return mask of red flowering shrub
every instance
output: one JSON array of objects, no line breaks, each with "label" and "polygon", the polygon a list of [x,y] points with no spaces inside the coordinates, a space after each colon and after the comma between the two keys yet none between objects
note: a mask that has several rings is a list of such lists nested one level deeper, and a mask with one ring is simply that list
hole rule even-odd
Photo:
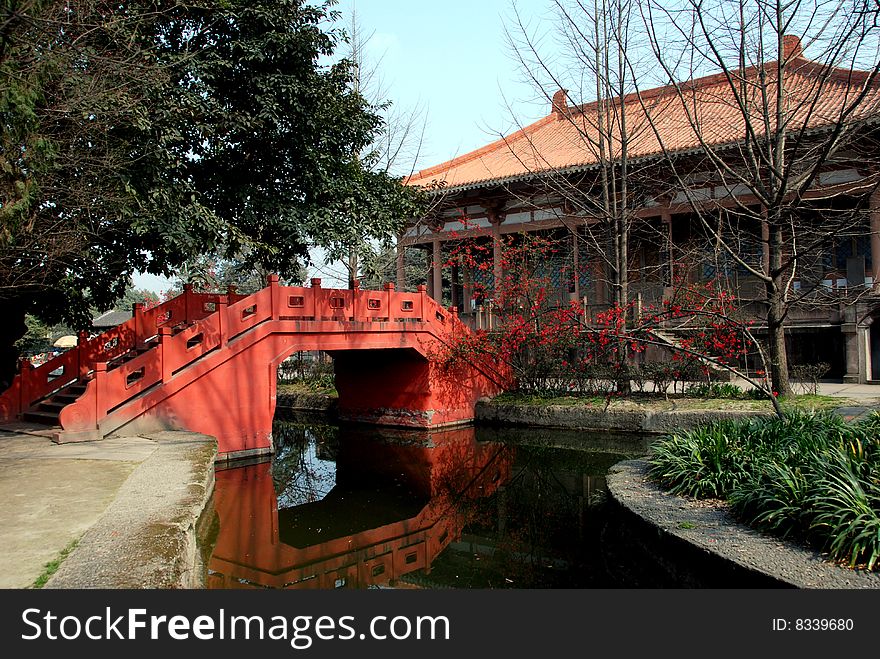
[{"label": "red flowering shrub", "polygon": [[[576,301],[559,300],[559,284],[577,273],[560,272],[555,288],[548,264],[558,262],[559,244],[541,235],[524,233],[501,237],[501,277],[487,286],[484,282],[494,280],[492,237],[484,230],[474,229],[465,216],[461,219],[467,234],[454,243],[446,265],[458,264],[474,271],[473,296],[492,310],[492,331],[481,330],[461,337],[457,344],[449,346],[442,358],[450,362],[488,355],[512,367],[520,390],[543,394],[629,392],[631,384],[642,390],[647,379],[653,382],[655,391],[665,393],[671,385],[701,378],[710,379],[712,370],[723,369],[739,373],[753,341],[732,293],[717,280],[694,284],[676,281],[672,295],[658,307],[636,307],[634,301],[624,307],[613,305],[586,317],[584,308]],[[640,364],[640,356],[651,345],[671,353],[671,361]]]}]

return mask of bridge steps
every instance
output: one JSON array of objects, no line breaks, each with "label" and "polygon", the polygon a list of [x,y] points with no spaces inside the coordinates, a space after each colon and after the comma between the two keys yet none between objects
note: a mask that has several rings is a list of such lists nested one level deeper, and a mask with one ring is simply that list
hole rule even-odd
[{"label": "bridge steps", "polygon": [[[51,427],[61,427],[59,419],[62,411],[67,406],[76,402],[85,392],[91,375],[77,379],[75,383],[33,404],[22,416],[23,420]],[[118,368],[145,353],[155,348],[158,344],[154,341],[148,341],[145,347],[132,349],[107,364],[108,372]]]},{"label": "bridge steps", "polygon": [[86,385],[78,380],[75,384],[68,386],[56,393],[36,403],[22,415],[23,420],[52,427],[60,427],[59,418],[61,411],[68,405],[76,401],[86,391]]}]

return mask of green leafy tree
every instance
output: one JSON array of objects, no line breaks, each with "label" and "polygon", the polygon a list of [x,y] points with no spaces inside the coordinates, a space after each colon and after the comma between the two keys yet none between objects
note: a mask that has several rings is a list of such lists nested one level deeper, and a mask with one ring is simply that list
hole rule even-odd
[{"label": "green leafy tree", "polygon": [[[341,253],[354,231],[367,238],[385,236],[418,200],[396,178],[367,171],[357,157],[382,129],[380,117],[350,85],[351,69],[345,60],[325,66],[338,42],[332,1],[317,5],[300,0],[145,0],[119,3],[100,0],[5,0],[0,20],[0,295],[9,319],[0,331],[0,384],[11,379],[16,353],[13,342],[25,332],[24,316],[28,311],[49,324],[63,319],[80,328],[90,323],[89,307],[107,308],[123,295],[134,270],[166,275],[200,255],[238,259],[247,267],[292,277],[300,272],[311,244]],[[352,207],[375,211],[352,215]]]}]

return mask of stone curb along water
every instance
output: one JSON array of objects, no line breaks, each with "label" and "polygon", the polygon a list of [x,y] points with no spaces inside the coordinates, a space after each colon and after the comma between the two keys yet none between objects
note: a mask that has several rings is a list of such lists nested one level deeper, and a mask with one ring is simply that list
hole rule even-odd
[{"label": "stone curb along water", "polygon": [[217,441],[212,437],[198,433],[179,431],[166,431],[143,436],[157,443],[156,451],[132,472],[100,519],[83,536],[75,549],[46,584],[46,588],[185,588],[202,587],[203,581],[197,538],[197,527],[201,516],[208,506],[214,489],[214,462],[217,455]]},{"label": "stone curb along water", "polygon": [[302,411],[314,413],[324,413],[332,417],[336,416],[338,404],[338,397],[317,393],[293,392],[278,392],[276,398],[276,414],[280,411]]},{"label": "stone curb along water", "polygon": [[[675,554],[679,561],[709,563],[703,559],[706,554],[717,561],[703,572],[718,573],[724,571],[736,587],[782,587],[840,589],[880,589],[880,574],[838,566],[823,559],[821,554],[773,537],[764,535],[739,523],[722,507],[670,494],[647,478],[648,462],[642,459],[619,462],[608,471],[607,482],[610,495],[614,502],[652,528],[645,544],[651,544],[649,552],[662,561],[664,551]],[[691,555],[687,558],[683,557],[682,547],[690,547]],[[697,585],[718,586],[713,583]]]},{"label": "stone curb along water", "polygon": [[674,410],[658,412],[640,409],[631,410],[609,409],[570,405],[539,405],[503,404],[480,400],[476,405],[475,418],[477,422],[499,425],[534,426],[640,433],[665,433],[672,430],[691,429],[714,421],[752,418],[764,416],[773,416],[771,412],[728,410]]}]

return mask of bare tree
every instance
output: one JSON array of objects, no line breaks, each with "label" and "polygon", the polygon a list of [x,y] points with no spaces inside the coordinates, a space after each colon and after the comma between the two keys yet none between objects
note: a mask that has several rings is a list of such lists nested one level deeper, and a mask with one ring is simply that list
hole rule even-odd
[{"label": "bare tree", "polygon": [[[878,39],[880,10],[875,2],[844,0],[753,0],[723,1],[685,0],[673,6],[653,0],[641,6],[642,16],[656,65],[668,86],[663,105],[642,105],[667,170],[695,216],[720,253],[762,283],[757,312],[767,326],[770,375],[773,389],[783,396],[791,393],[784,332],[788,316],[797,305],[821,300],[815,293],[821,279],[809,273],[836,239],[867,231],[866,199],[879,184],[875,122],[880,116]],[[764,257],[757,261],[743,250],[744,235],[757,236]],[[673,113],[681,122],[674,142],[664,120]],[[705,71],[721,72],[709,78],[696,79]],[[848,180],[841,172],[856,172]]]},{"label": "bare tree", "polygon": [[[875,123],[880,115],[880,87],[878,83],[878,4],[859,0],[688,0],[634,4],[629,0],[552,0],[557,32],[556,57],[543,52],[543,35],[530,29],[514,6],[514,24],[507,34],[517,61],[565,127],[566,148],[580,153],[580,160],[562,159],[524,130],[510,141],[510,151],[538,182],[529,189],[511,185],[508,193],[526,201],[529,195],[553,195],[566,225],[588,243],[592,256],[601,260],[613,293],[609,300],[627,313],[633,298],[633,273],[674,287],[687,284],[709,272],[725,286],[743,292],[739,278],[751,279],[743,306],[767,337],[766,351],[757,349],[770,375],[770,389],[783,396],[791,394],[784,332],[792,312],[839,304],[842,296],[827,294],[822,284],[829,268],[822,266],[835,242],[868,234],[868,198],[879,185]],[[673,242],[672,213],[691,216],[677,241]],[[870,292],[869,287],[849,287],[845,303]],[[569,107],[567,100],[576,94],[590,102]],[[665,211],[665,226],[645,219]],[[666,258],[644,258],[651,251]]]},{"label": "bare tree", "polygon": [[[381,71],[385,53],[373,57],[371,45],[376,31],[366,31],[356,11],[353,7],[347,26],[347,48],[343,50],[343,55],[352,65],[352,88],[380,111],[383,119],[383,129],[376,139],[360,157],[365,168],[372,172],[379,172],[392,176],[407,176],[412,174],[420,155],[427,118],[425,106],[418,104],[410,108],[400,107],[389,101],[390,87]],[[360,275],[375,275],[376,262],[386,261],[393,236],[389,236],[385,243],[379,244],[353,236],[346,257],[340,262],[347,275],[350,288]],[[364,270],[364,261],[370,264],[369,273]]]},{"label": "bare tree", "polygon": [[[613,0],[596,0],[588,5],[578,2],[575,7],[561,0],[553,0],[558,30],[556,36],[563,54],[561,72],[558,63],[549,61],[541,49],[547,36],[526,23],[517,6],[513,4],[513,24],[505,29],[510,49],[526,80],[533,85],[542,99],[551,105],[554,118],[570,126],[568,147],[582,151],[596,163],[590,172],[574,176],[564,170],[554,172],[554,164],[524,130],[524,147],[511,145],[512,152],[525,169],[543,175],[541,185],[528,190],[510,187],[509,192],[522,204],[549,193],[561,201],[562,212],[581,221],[568,223],[589,245],[592,255],[602,263],[601,269],[593,273],[611,286],[615,303],[626,306],[628,301],[627,240],[632,222],[630,195],[631,170],[628,155],[628,109],[619,101],[629,89],[629,71],[616,55],[629,38],[626,6]],[[583,108],[569,108],[569,99],[595,97],[594,102]],[[576,20],[572,12],[578,9],[582,13]],[[577,76],[564,75],[577,70]]]},{"label": "bare tree", "polygon": [[[620,311],[624,323],[638,323],[643,301],[649,305],[660,303],[666,290],[689,283],[670,265],[673,258],[680,264],[697,262],[705,253],[705,244],[676,245],[674,255],[668,216],[644,213],[647,198],[671,199],[674,180],[659,167],[657,158],[645,158],[644,147],[653,130],[645,118],[646,110],[658,110],[664,103],[664,98],[642,99],[638,95],[649,53],[636,3],[631,0],[552,0],[554,56],[547,56],[544,40],[548,37],[526,23],[514,4],[512,27],[507,29],[508,42],[520,68],[542,98],[550,103],[568,156],[545,152],[544,138],[534,141],[530,130],[522,130],[509,145],[522,166],[535,174],[532,188],[512,185],[507,190],[521,203],[529,203],[529,195],[546,205],[549,194],[552,206],[575,239],[574,277],[583,277],[592,293],[592,305],[597,313],[609,303]],[[614,354],[620,366],[629,358],[627,342],[622,340]],[[672,334],[658,334],[657,346],[675,347]],[[620,390],[629,390],[629,380],[623,377],[618,384]],[[568,104],[578,99],[587,102]]]}]

